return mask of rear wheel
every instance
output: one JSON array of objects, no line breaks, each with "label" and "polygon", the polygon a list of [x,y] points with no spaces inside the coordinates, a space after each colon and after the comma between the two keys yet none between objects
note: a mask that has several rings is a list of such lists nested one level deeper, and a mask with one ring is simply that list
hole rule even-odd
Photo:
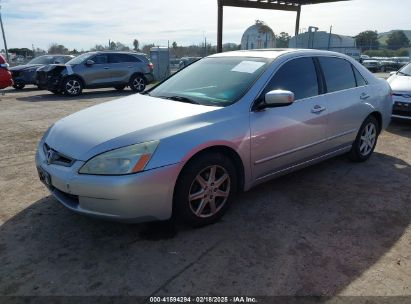
[{"label": "rear wheel", "polygon": [[77,96],[81,94],[83,89],[83,86],[81,80],[76,77],[69,77],[65,79],[62,84],[62,91],[63,91],[65,95],[72,96]]},{"label": "rear wheel", "polygon": [[349,154],[349,158],[353,161],[358,162],[363,162],[369,159],[373,152],[376,146],[379,134],[379,124],[377,120],[374,116],[369,116],[364,122],[361,127],[355,141]]},{"label": "rear wheel", "polygon": [[146,86],[146,82],[145,78],[141,75],[137,74],[137,75],[132,76],[129,83],[130,88],[135,92],[139,93],[144,91]]},{"label": "rear wheel", "polygon": [[224,215],[237,191],[237,177],[236,170],[231,160],[223,154],[215,153],[208,153],[200,156],[190,162],[181,174],[175,188],[174,205],[176,216],[185,223],[191,226],[198,227],[211,224],[217,221]]},{"label": "rear wheel", "polygon": [[23,83],[17,83],[19,84],[14,84],[13,87],[14,88],[17,90],[22,90],[25,86],[25,84]]}]

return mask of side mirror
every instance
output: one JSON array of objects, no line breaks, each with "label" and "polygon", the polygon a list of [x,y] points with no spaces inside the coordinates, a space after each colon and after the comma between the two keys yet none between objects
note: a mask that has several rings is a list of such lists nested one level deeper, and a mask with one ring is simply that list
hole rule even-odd
[{"label": "side mirror", "polygon": [[397,71],[392,71],[394,72],[390,72],[390,76],[396,75],[397,73]]},{"label": "side mirror", "polygon": [[260,110],[267,108],[279,107],[283,107],[291,105],[294,101],[294,93],[290,92],[291,91],[279,90],[273,90],[265,94],[264,101],[258,104],[257,108]]},{"label": "side mirror", "polygon": [[86,63],[87,66],[91,66],[95,64],[96,63],[92,60],[87,60]]}]

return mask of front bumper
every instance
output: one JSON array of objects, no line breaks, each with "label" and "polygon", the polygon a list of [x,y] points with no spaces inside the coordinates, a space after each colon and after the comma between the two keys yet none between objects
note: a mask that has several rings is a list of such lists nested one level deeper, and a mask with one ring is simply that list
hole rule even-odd
[{"label": "front bumper", "polygon": [[58,91],[60,90],[62,78],[59,76],[53,75],[43,71],[38,71],[36,74],[36,83],[39,87],[52,91]]},{"label": "front bumper", "polygon": [[28,71],[24,70],[22,71],[12,71],[12,75],[14,83],[17,84],[27,85],[28,84],[36,84],[36,72],[34,71]]},{"label": "front bumper", "polygon": [[36,165],[40,172],[47,172],[50,178],[48,188],[55,198],[66,207],[72,211],[86,215],[115,221],[136,223],[157,220],[168,220],[172,214],[172,202],[174,186],[180,170],[180,164],[176,164],[135,174],[123,176],[99,176],[78,174],[78,170],[83,166],[84,161],[75,161],[71,168],[52,164],[48,165],[42,148],[39,148],[36,154]]},{"label": "front bumper", "polygon": [[393,102],[394,102],[393,106],[393,110],[392,117],[394,118],[398,118],[411,120],[411,98],[406,98],[399,96],[393,96]]}]

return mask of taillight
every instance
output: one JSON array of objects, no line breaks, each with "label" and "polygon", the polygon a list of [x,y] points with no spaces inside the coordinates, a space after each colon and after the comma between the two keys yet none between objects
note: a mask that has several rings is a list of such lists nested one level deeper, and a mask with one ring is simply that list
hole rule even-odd
[{"label": "taillight", "polygon": [[154,65],[151,63],[150,64],[149,62],[148,67],[151,71],[154,69]]}]

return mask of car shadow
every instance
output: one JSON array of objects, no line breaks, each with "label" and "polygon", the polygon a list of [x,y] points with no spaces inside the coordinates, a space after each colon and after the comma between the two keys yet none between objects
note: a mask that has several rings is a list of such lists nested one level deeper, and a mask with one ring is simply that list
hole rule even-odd
[{"label": "car shadow", "polygon": [[74,97],[71,97],[63,95],[57,95],[47,91],[38,91],[42,93],[31,96],[16,97],[16,100],[20,101],[29,102],[40,102],[61,101],[73,101],[77,102],[86,101],[90,101],[91,99],[96,100],[100,98],[113,98],[117,97],[119,98],[135,94],[133,91],[129,90],[120,91],[114,90],[87,90],[82,93],[82,95]]},{"label": "car shadow", "polygon": [[[347,289],[368,270],[381,263],[392,263],[395,271],[399,271],[403,261],[396,256],[385,257],[404,234],[411,222],[409,181],[411,177],[411,168],[406,162],[377,152],[366,164],[352,164],[342,156],[261,185],[239,196],[226,216],[217,224],[199,229],[192,229],[170,222],[128,225],[95,220],[71,213],[49,196],[36,202],[5,222],[0,228],[0,295],[146,295],[160,294],[187,295],[315,295],[334,296]],[[375,282],[372,292],[366,289],[360,292],[378,295],[383,288]],[[384,265],[379,270],[379,279],[383,279]],[[398,288],[408,282],[397,281]],[[391,274],[391,280],[395,279],[396,272]]]},{"label": "car shadow", "polygon": [[397,119],[393,119],[390,125],[387,129],[386,131],[393,134],[403,137],[411,138],[411,120]]}]

